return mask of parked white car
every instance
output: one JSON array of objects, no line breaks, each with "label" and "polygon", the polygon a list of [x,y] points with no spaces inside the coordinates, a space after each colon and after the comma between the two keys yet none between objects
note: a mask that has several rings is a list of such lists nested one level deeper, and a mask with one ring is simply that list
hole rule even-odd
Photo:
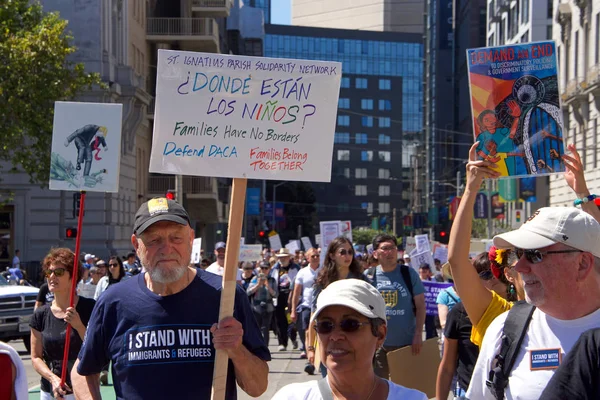
[{"label": "parked white car", "polygon": [[0,340],[5,341],[23,339],[27,351],[30,352],[30,332],[29,321],[34,311],[34,308],[39,289],[31,286],[10,285],[4,277],[0,276]]}]

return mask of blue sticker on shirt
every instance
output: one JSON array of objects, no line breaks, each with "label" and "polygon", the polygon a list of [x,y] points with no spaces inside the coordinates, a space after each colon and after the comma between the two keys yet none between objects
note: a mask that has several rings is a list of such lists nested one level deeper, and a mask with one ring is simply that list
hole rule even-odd
[{"label": "blue sticker on shirt", "polygon": [[560,365],[562,357],[561,349],[560,348],[556,349],[550,349],[530,350],[530,370],[550,370],[557,369]]}]

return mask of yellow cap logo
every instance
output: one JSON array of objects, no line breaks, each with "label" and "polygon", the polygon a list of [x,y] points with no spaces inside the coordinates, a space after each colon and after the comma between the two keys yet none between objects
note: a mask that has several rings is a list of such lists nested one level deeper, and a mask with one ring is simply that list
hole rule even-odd
[{"label": "yellow cap logo", "polygon": [[168,212],[168,202],[166,198],[155,198],[157,199],[152,199],[148,201],[148,210],[150,215],[153,215],[159,213],[164,213]]}]

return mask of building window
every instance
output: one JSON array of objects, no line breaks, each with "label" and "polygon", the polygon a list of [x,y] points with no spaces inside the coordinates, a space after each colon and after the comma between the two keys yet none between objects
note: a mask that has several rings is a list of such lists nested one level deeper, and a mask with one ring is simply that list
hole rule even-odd
[{"label": "building window", "polygon": [[522,13],[522,24],[526,24],[529,20],[529,0],[523,0]]},{"label": "building window", "polygon": [[338,108],[343,109],[349,109],[350,107],[350,99],[348,98],[340,98],[338,102]]},{"label": "building window", "polygon": [[365,127],[373,127],[373,117],[369,116],[362,116],[361,118],[362,126]]},{"label": "building window", "polygon": [[380,134],[378,138],[378,144],[381,145],[389,145],[391,142],[391,137],[388,135]]},{"label": "building window", "polygon": [[363,133],[358,133],[356,134],[355,135],[355,144],[367,144],[368,138],[367,134]]},{"label": "building window", "polygon": [[547,17],[547,18],[552,19],[553,17],[553,0],[548,0],[547,3],[548,10]]},{"label": "building window", "polygon": [[[553,31],[552,29],[552,25],[548,25],[547,28],[547,35],[546,33],[547,40],[551,40],[552,38]],[[526,35],[525,37],[524,35],[524,39],[527,39]]]},{"label": "building window", "polygon": [[344,168],[343,171],[343,176],[346,178],[350,178],[350,168]]},{"label": "building window", "polygon": [[350,78],[346,77],[342,77],[341,82],[341,87],[344,88],[350,88]]},{"label": "building window", "polygon": [[379,196],[389,196],[390,194],[390,186],[388,185],[380,185],[379,188]]},{"label": "building window", "polygon": [[338,116],[338,125],[341,126],[349,126],[350,124],[350,117],[348,116]]},{"label": "building window", "polygon": [[373,203],[369,202],[364,202],[362,203],[361,204],[361,208],[367,211],[367,214],[372,214],[373,212]]},{"label": "building window", "polygon": [[578,80],[579,67],[578,64],[578,59],[579,53],[578,55],[579,47],[579,31],[575,31],[574,50],[574,79]]},{"label": "building window", "polygon": [[334,143],[341,143],[346,144],[350,143],[350,134],[348,133],[335,133],[334,136]]},{"label": "building window", "polygon": [[356,168],[355,171],[355,178],[359,179],[363,179],[367,178],[367,169],[365,168]]},{"label": "building window", "polygon": [[339,203],[337,206],[338,213],[339,212],[347,212],[349,211],[349,207],[348,203]]},{"label": "building window", "polygon": [[366,110],[372,110],[373,108],[373,100],[371,99],[361,99],[361,109]]},{"label": "building window", "polygon": [[381,179],[389,179],[390,177],[390,171],[391,170],[387,169],[380,168],[378,171],[378,178]]},{"label": "building window", "polygon": [[379,159],[380,161],[389,162],[391,161],[391,153],[388,151],[379,151],[378,153]]},{"label": "building window", "polygon": [[379,125],[377,126],[382,127],[390,127],[391,125],[391,119],[388,117],[380,117],[378,123]]},{"label": "building window", "polygon": [[391,90],[391,81],[388,79],[380,79],[379,82],[379,90]]},{"label": "building window", "polygon": [[337,153],[337,160],[340,161],[349,161],[350,159],[350,151],[348,150],[338,150]]},{"label": "building window", "polygon": [[373,151],[361,151],[361,161],[372,161],[373,157]]},{"label": "building window", "polygon": [[391,110],[391,101],[389,100],[381,100],[380,98],[379,103],[379,110],[382,110],[387,111]]},{"label": "building window", "polygon": [[367,80],[366,78],[356,78],[356,88],[359,89],[367,89],[368,85]]},{"label": "building window", "polygon": [[367,194],[367,186],[365,185],[356,185],[355,188],[355,195],[358,196],[366,196]]},{"label": "building window", "polygon": [[390,204],[386,202],[382,203],[378,203],[378,211],[380,214],[389,213],[390,211]]}]

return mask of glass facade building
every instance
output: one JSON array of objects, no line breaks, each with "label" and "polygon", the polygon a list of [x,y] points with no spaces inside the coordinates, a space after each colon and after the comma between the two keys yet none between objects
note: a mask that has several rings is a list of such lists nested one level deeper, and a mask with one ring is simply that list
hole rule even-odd
[{"label": "glass facade building", "polygon": [[423,53],[422,36],[418,34],[332,29],[277,25],[266,25],[264,55],[268,57],[331,61],[342,62],[342,74],[333,157],[332,178],[330,184],[313,184],[320,220],[351,220],[354,226],[390,225],[393,210],[397,208],[399,217],[408,209],[412,180],[411,163],[417,143],[421,141],[423,125]]},{"label": "glass facade building", "polygon": [[266,24],[270,24],[271,20],[271,0],[249,0],[247,4],[252,7],[257,8],[263,10],[264,18],[264,23]]}]

